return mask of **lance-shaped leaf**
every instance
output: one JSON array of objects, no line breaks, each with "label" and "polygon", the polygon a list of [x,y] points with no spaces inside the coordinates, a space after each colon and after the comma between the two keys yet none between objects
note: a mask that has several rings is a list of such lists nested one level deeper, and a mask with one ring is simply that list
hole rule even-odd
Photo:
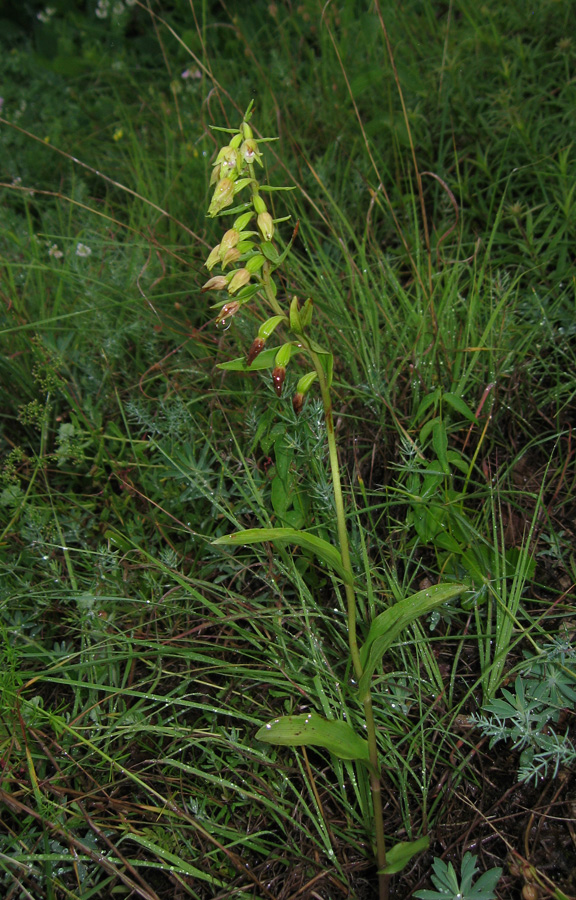
[{"label": "lance-shaped leaf", "polygon": [[260,728],[256,735],[257,740],[280,746],[313,746],[325,748],[341,759],[352,760],[369,760],[369,750],[367,742],[356,733],[348,723],[338,720],[328,720],[314,712],[299,715],[282,717],[273,720]]},{"label": "lance-shaped leaf", "polygon": [[353,584],[353,576],[344,568],[341,555],[338,549],[327,541],[307,532],[286,527],[284,528],[257,528],[245,530],[220,537],[211,543],[218,545],[239,546],[254,543],[269,542],[283,544],[290,543],[312,552],[322,561],[334,569],[347,584]]},{"label": "lance-shaped leaf", "polygon": [[383,656],[405,628],[418,618],[469,589],[465,584],[443,584],[432,586],[403,599],[387,609],[373,620],[365,643],[360,652],[363,673],[359,683],[359,693],[362,698],[369,689],[371,677]]}]

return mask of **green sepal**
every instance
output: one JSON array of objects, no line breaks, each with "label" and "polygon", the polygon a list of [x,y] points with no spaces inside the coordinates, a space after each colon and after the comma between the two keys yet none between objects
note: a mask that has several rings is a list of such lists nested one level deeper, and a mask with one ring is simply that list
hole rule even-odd
[{"label": "green sepal", "polygon": [[367,742],[356,733],[348,723],[340,720],[329,720],[311,711],[302,715],[288,716],[275,719],[260,728],[256,735],[256,739],[266,743],[282,746],[313,746],[325,748],[340,759],[369,761],[369,748]]},{"label": "green sepal", "polygon": [[297,334],[301,334],[304,331],[299,313],[299,306],[297,297],[293,296],[290,307],[290,327],[293,332]]},{"label": "green sepal", "polygon": [[270,318],[261,325],[258,331],[258,337],[262,340],[267,340],[281,322],[287,323],[287,318],[282,315],[277,315]]}]

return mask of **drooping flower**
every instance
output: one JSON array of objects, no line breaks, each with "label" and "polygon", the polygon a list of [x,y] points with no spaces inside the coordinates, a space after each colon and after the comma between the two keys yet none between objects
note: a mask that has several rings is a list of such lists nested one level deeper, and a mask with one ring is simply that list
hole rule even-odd
[{"label": "drooping flower", "polygon": [[234,273],[228,285],[228,291],[230,294],[234,294],[243,287],[250,281],[251,275],[248,269],[244,268],[240,268]]},{"label": "drooping flower", "polygon": [[212,276],[202,287],[201,290],[203,292],[210,291],[225,290],[228,284],[228,280],[224,275]]},{"label": "drooping flower", "polygon": [[208,211],[208,215],[213,217],[224,208],[232,203],[234,196],[234,182],[229,177],[223,177],[217,184]]}]

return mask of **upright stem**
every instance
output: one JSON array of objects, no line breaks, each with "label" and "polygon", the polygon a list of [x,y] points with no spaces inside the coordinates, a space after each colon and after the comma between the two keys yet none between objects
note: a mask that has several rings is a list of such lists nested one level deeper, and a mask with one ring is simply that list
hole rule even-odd
[{"label": "upright stem", "polygon": [[[331,397],[324,370],[317,354],[307,346],[316,371],[323,403],[337,520],[337,529],[343,566],[353,579],[353,572],[350,555],[347,528],[333,420]],[[370,763],[370,780],[374,820],[377,865],[379,870],[386,866],[386,852],[380,779],[380,768],[377,745],[376,730],[370,690],[362,699],[366,724]],[[346,582],[345,587],[347,606],[348,637],[352,663],[358,684],[363,673],[356,633],[356,597],[353,584]],[[389,875],[379,875],[379,900],[389,900]]]}]

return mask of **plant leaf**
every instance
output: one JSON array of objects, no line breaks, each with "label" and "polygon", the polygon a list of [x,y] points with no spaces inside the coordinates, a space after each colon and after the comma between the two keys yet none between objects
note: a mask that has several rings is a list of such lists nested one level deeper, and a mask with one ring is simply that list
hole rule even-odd
[{"label": "plant leaf", "polygon": [[443,394],[443,400],[464,417],[473,422],[477,422],[477,418],[469,407],[462,398],[455,394],[449,392]]},{"label": "plant leaf", "polygon": [[442,584],[430,587],[401,600],[376,617],[372,623],[366,641],[361,650],[361,662],[364,671],[359,683],[359,693],[362,698],[369,688],[371,678],[382,657],[404,629],[416,619],[469,589],[465,584]]},{"label": "plant leaf", "polygon": [[285,527],[287,528],[257,528],[245,530],[220,537],[211,543],[218,545],[241,546],[246,544],[266,542],[289,543],[295,544],[303,549],[313,552],[317,557],[336,571],[345,583],[353,584],[353,576],[344,568],[340,551],[327,541],[307,532]]},{"label": "plant leaf", "polygon": [[[249,366],[246,362],[246,357],[236,358],[224,363],[218,364],[218,368],[223,370],[232,371],[249,372],[274,367],[276,357],[279,347],[264,349],[254,360]],[[284,344],[290,347],[289,353],[290,357],[299,351],[299,348],[291,344]]]},{"label": "plant leaf", "polygon": [[325,748],[341,759],[369,761],[369,750],[367,742],[358,735],[348,723],[338,720],[328,720],[313,711],[302,715],[290,716],[275,719],[260,728],[256,735],[258,740],[268,743],[283,746],[316,746]]},{"label": "plant leaf", "polygon": [[377,874],[394,874],[402,870],[415,855],[426,850],[429,846],[430,840],[429,836],[424,836],[414,841],[408,842],[400,842],[389,849],[386,853],[386,866],[379,870]]}]

